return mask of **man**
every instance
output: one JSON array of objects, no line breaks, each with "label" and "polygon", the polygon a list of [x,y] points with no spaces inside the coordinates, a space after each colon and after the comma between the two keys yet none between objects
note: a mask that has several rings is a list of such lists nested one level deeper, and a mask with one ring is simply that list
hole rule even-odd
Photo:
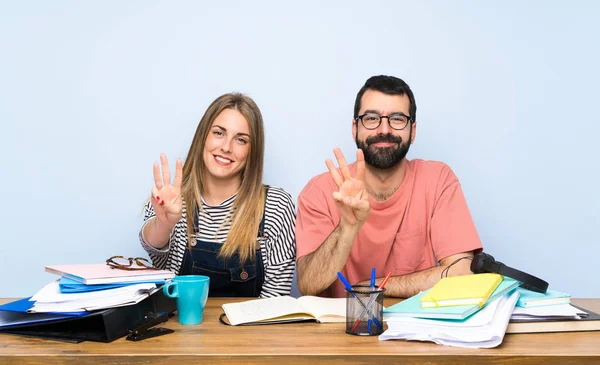
[{"label": "man", "polygon": [[437,161],[407,160],[406,155],[416,136],[416,106],[413,94],[408,85],[399,78],[388,76],[375,76],[368,79],[357,95],[352,123],[352,133],[357,145],[356,162],[348,166],[341,151],[337,147],[334,151],[339,167],[338,171],[331,160],[326,161],[329,172],[314,177],[299,195],[296,228],[298,287],[302,295],[317,295],[340,298],[345,295],[344,286],[337,278],[337,271],[341,272],[351,284],[368,284],[372,268],[377,268],[377,286],[389,271],[393,274],[386,286],[386,296],[409,297],[433,286],[441,277],[470,274],[470,265],[474,252],[482,250],[482,246],[471,217],[458,179],[447,165]]}]

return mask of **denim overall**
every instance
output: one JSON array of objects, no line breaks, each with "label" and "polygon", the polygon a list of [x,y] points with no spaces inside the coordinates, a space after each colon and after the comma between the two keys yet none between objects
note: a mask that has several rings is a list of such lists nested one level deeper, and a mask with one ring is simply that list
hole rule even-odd
[{"label": "denim overall", "polygon": [[[257,239],[256,248],[256,257],[241,264],[238,253],[236,253],[227,259],[219,258],[218,254],[222,244],[217,242],[196,239],[196,245],[186,250],[180,275],[204,275],[210,277],[209,297],[259,297],[264,281],[264,268],[260,246]],[[263,238],[264,226],[264,208],[263,215],[259,227],[258,238]],[[198,233],[197,224],[194,228],[194,234]],[[198,222],[196,214],[194,222]]]}]

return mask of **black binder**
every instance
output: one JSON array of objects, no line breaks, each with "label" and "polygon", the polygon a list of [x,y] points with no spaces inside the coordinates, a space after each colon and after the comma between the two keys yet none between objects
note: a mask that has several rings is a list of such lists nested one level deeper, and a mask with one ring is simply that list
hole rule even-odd
[{"label": "black binder", "polygon": [[110,342],[128,334],[145,319],[148,313],[160,314],[165,313],[172,314],[176,309],[175,299],[165,297],[161,289],[135,305],[111,308],[92,312],[84,316],[65,319],[52,320],[45,322],[25,323],[5,328],[0,328],[0,333],[7,333],[73,342],[89,341],[104,342]]}]

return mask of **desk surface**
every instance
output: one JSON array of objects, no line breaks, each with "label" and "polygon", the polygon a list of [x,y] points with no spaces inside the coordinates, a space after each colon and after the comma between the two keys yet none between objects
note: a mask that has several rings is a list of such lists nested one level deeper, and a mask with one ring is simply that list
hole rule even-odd
[{"label": "desk surface", "polygon": [[[258,326],[225,326],[218,321],[222,304],[241,299],[230,299],[210,298],[205,310],[203,323],[195,326],[181,326],[174,317],[160,326],[175,329],[174,333],[137,342],[128,341],[122,338],[110,343],[85,342],[77,344],[0,334],[0,364],[100,364],[104,365],[123,364],[225,364],[238,363],[285,364],[348,363],[459,364],[600,364],[600,332],[539,333],[535,334],[507,334],[501,346],[491,349],[468,349],[448,347],[426,342],[392,340],[379,342],[377,336],[369,337],[352,336],[345,333],[345,323],[318,324],[313,322]],[[596,312],[600,312],[600,299],[573,299],[573,303]],[[393,299],[386,299],[385,306],[398,302]],[[1,298],[0,304],[10,300]]]}]

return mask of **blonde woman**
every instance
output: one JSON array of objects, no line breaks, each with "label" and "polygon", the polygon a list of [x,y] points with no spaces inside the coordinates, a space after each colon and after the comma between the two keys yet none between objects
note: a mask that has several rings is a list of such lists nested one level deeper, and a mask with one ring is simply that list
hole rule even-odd
[{"label": "blonde woman", "polygon": [[154,163],[154,185],[150,200],[145,209],[145,221],[140,233],[140,241],[156,267],[170,270],[179,275],[194,274],[210,276],[210,296],[230,296],[265,297],[289,295],[295,267],[295,208],[291,196],[281,188],[263,185],[264,135],[262,115],[252,99],[237,92],[220,96],[210,105],[199,123],[185,162],[177,159],[174,177],[171,181],[168,159],[163,153],[160,157],[161,165]]}]

